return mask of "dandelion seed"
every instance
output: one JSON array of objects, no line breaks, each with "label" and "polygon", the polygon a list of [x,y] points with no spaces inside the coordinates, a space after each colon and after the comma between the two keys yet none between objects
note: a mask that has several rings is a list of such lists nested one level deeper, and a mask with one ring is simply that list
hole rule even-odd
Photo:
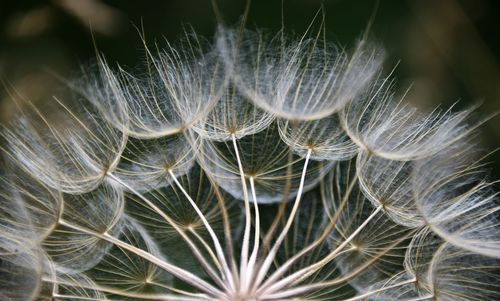
[{"label": "dandelion seed", "polygon": [[453,114],[449,111],[441,112],[437,110],[427,115],[418,113],[416,109],[402,103],[403,99],[397,100],[392,89],[393,83],[387,78],[382,80],[377,80],[367,89],[345,107],[341,114],[344,126],[350,137],[363,149],[378,156],[393,160],[414,160],[440,151],[469,135],[473,127],[468,127],[467,120],[473,110],[472,109]]},{"label": "dandelion seed", "polygon": [[320,30],[315,37],[310,37],[306,34],[298,38],[285,37],[282,33],[271,37],[260,32],[245,31],[242,35],[235,30],[220,28],[217,42],[220,51],[224,56],[227,68],[242,92],[258,106],[281,117],[292,119],[307,120],[322,118],[340,110],[347,103],[360,92],[376,73],[380,66],[382,56],[378,50],[368,47],[365,41],[361,41],[351,55],[336,46],[320,40]]},{"label": "dandelion seed", "polygon": [[[186,31],[181,47],[175,48],[170,45],[156,54],[145,45],[145,49],[147,58],[145,78],[139,78],[122,69],[117,72],[113,72],[103,59],[99,61],[99,74],[98,83],[87,88],[88,94],[105,118],[118,129],[123,130],[132,137],[142,139],[159,138],[181,132],[205,116],[222,95],[225,81],[222,64],[219,60],[217,53],[205,51],[206,45],[195,33]],[[108,89],[113,92],[110,98]]]},{"label": "dandelion seed", "polygon": [[104,181],[106,172],[114,170],[118,164],[122,152],[126,144],[127,139],[126,135],[110,126],[85,100],[81,100],[78,107],[74,110],[55,98],[60,116],[57,116],[57,123],[49,120],[40,111],[36,110],[32,119],[22,118],[14,128],[4,131],[3,135],[9,143],[8,156],[18,164],[17,168],[22,168],[29,174],[38,178],[38,180],[53,188],[63,192],[79,194],[93,190]]}]

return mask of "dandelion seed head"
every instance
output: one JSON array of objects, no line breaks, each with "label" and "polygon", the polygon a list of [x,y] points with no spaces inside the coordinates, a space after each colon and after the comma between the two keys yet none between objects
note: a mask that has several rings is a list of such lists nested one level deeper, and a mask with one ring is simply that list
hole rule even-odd
[{"label": "dandelion seed head", "polygon": [[2,152],[0,178],[0,298],[7,300],[147,300],[218,301],[327,300],[500,300],[500,215],[498,193],[484,170],[483,158],[476,144],[476,131],[481,122],[472,122],[472,109],[456,112],[454,108],[421,113],[398,97],[392,75],[384,77],[381,68],[383,51],[363,37],[351,51],[325,41],[324,27],[295,36],[221,26],[211,43],[189,29],[177,44],[168,42],[165,48],[145,46],[145,63],[141,71],[111,65],[99,53],[96,67],[85,70],[70,85],[72,104],[60,96],[53,98],[56,109],[51,115],[33,106],[9,127],[1,128]]}]

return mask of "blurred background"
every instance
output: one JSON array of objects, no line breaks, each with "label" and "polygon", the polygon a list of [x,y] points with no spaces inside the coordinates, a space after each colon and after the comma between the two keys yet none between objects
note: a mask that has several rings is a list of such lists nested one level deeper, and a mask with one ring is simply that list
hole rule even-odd
[{"label": "blurred background", "polygon": [[[147,41],[167,39],[171,41],[179,37],[184,25],[189,24],[199,33],[210,39],[217,23],[210,0],[159,0],[137,1],[87,0],[58,0],[46,1],[26,0],[4,1],[0,2],[0,81],[33,102],[42,104],[62,85],[56,77],[69,78],[83,64],[89,63],[95,56],[93,37],[98,48],[106,57],[108,61],[131,67],[138,65],[144,56],[137,28],[143,26]],[[380,0],[370,35],[385,47],[388,54],[385,69],[387,73],[399,62],[395,72],[398,79],[398,90],[403,91],[412,86],[407,100],[426,111],[438,105],[447,107],[458,101],[457,110],[480,102],[479,115],[486,116],[500,109],[500,21],[500,0]],[[364,31],[376,6],[376,1],[362,0],[284,0],[284,20],[287,31],[301,33],[305,30],[322,3],[326,9],[326,25],[328,39],[349,47]],[[277,30],[281,28],[281,0],[252,0],[248,22],[249,26]],[[245,8],[245,0],[215,0],[226,24],[235,24],[241,17]],[[482,127],[484,147],[490,150],[500,147],[500,117],[494,117]],[[8,123],[16,111],[10,94],[3,86],[0,90],[0,123]],[[500,152],[495,152],[488,160],[495,178],[500,178]]]}]

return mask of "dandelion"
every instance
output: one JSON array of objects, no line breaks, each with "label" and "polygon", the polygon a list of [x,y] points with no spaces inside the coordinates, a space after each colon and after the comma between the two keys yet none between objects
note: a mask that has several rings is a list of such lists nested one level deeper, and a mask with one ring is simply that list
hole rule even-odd
[{"label": "dandelion", "polygon": [[395,96],[393,79],[381,77],[382,50],[362,38],[351,53],[323,40],[320,29],[316,35],[309,32],[297,38],[221,27],[213,44],[205,41],[190,30],[178,45],[170,44],[163,50],[146,50],[145,72],[136,74],[121,67],[113,68],[99,55],[96,69],[85,71],[70,89],[74,104],[55,96],[58,114],[54,117],[34,107],[10,127],[1,129],[4,141],[0,197],[0,300],[327,300],[500,300],[500,205],[497,192],[482,170],[482,160],[475,144],[475,131],[480,122],[471,122],[472,110],[420,113]]}]

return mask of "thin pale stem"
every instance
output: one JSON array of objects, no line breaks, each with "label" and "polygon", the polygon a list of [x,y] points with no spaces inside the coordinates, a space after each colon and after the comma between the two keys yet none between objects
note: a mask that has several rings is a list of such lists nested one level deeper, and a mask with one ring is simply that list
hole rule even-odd
[{"label": "thin pale stem", "polygon": [[[166,295],[153,295],[149,296],[139,295],[138,299],[139,298],[148,300],[167,301],[192,301],[209,300],[213,300],[209,298],[194,298],[178,296],[174,295],[170,296]],[[51,295],[58,300],[61,299],[76,300],[99,301],[108,301],[111,300],[105,297],[103,298],[105,299],[83,296],[60,294],[55,293]],[[133,298],[135,297],[130,297]]]},{"label": "thin pale stem", "polygon": [[312,151],[313,150],[309,149],[306,156],[301,176],[300,184],[298,189],[296,198],[291,212],[285,225],[273,246],[269,252],[261,266],[259,267],[259,271],[257,275],[253,284],[253,290],[256,290],[257,287],[262,281],[266,275],[279,249],[289,230],[293,223],[296,214],[299,208],[300,202],[302,195],[308,165]]},{"label": "thin pale stem", "polygon": [[[122,290],[110,287],[98,285],[93,285],[86,283],[74,282],[66,281],[62,281],[58,279],[53,279],[46,277],[42,277],[42,281],[53,283],[59,285],[70,286],[103,292],[135,299],[156,300],[182,300],[186,301],[207,300],[211,300],[210,296],[205,294],[201,294],[193,293],[181,290],[165,285],[158,284],[153,282],[149,282],[152,284],[163,287],[167,289],[179,293],[177,294],[161,294],[141,293],[137,293],[132,291]],[[74,299],[82,299],[80,298],[76,298],[76,295]]]},{"label": "thin pale stem", "polygon": [[[279,286],[279,291],[266,292],[266,295],[258,295],[261,299],[268,300],[281,300],[304,294],[308,292],[341,284],[357,276],[368,268],[370,267],[389,251],[412,235],[413,232],[409,232],[390,245],[381,252],[371,259],[342,277],[327,281],[320,282],[316,282],[306,285],[300,286],[296,286],[290,289],[280,289],[284,286]],[[310,276],[310,274],[298,278],[294,281],[288,283],[286,286],[293,286],[301,282],[306,278]],[[354,250],[354,247],[340,252],[338,255]]]},{"label": "thin pale stem", "polygon": [[[258,205],[255,188],[254,178],[250,176],[250,183],[252,196],[254,205],[255,217],[255,224],[254,243],[253,250],[250,257],[247,268],[248,272],[253,274],[256,261],[259,250],[260,234],[260,217]],[[247,277],[247,282],[243,283],[243,287],[248,290],[249,281],[250,277]]]},{"label": "thin pale stem", "polygon": [[251,225],[251,216],[249,200],[248,192],[246,182],[245,175],[242,164],[237,144],[235,135],[233,133],[231,136],[236,157],[240,175],[240,180],[241,178],[244,199],[245,213],[245,223],[244,234],[242,244],[241,256],[240,263],[240,278],[242,283],[246,283],[247,273],[248,256]]},{"label": "thin pale stem", "polygon": [[193,234],[196,239],[200,242],[208,253],[219,270],[222,270],[221,264],[220,263],[213,251],[210,247],[208,243],[200,236],[196,230],[189,226],[188,231]]},{"label": "thin pale stem", "polygon": [[[226,250],[227,258],[230,262],[233,281],[237,286],[239,282],[239,279],[237,271],[238,270],[236,261],[234,255],[233,242],[229,220],[228,213],[224,201],[224,199],[220,191],[218,186],[216,184],[212,183],[215,194],[217,198],[219,209],[221,210],[221,214],[223,219],[223,223],[225,239],[226,243]],[[211,181],[210,175],[207,175]]]},{"label": "thin pale stem", "polygon": [[[268,231],[263,239],[263,249],[267,251],[270,249],[271,241],[277,228],[281,223],[283,215],[284,216],[286,209],[287,201],[289,197],[291,186],[291,177],[286,177],[286,180],[284,189],[284,194],[281,200],[277,215],[276,216]],[[293,160],[293,153],[289,151],[288,155],[288,159],[286,174],[292,174],[292,169],[293,163],[291,163]]]},{"label": "thin pale stem", "polygon": [[[225,287],[225,284],[212,267],[206,260],[198,248],[193,242],[180,227],[176,224],[174,220],[149,200],[140,193],[111,173],[106,173],[109,177],[133,193],[138,197],[155,212],[161,216],[168,224],[172,226],[175,231],[180,235],[182,239],[186,242],[193,253],[210,277],[222,287]],[[222,272],[222,270],[219,271]]]},{"label": "thin pale stem", "polygon": [[219,296],[223,295],[222,292],[208,283],[190,272],[169,263],[141,249],[115,238],[107,233],[99,233],[86,228],[71,223],[63,219],[59,219],[58,223],[61,225],[80,232],[103,240],[132,253],[158,266],[174,276],[199,289],[204,292],[215,296]]},{"label": "thin pale stem", "polygon": [[[277,299],[279,300],[283,300],[283,298],[288,298],[299,295],[322,288],[334,286],[345,282],[349,279],[353,278],[356,274],[360,273],[365,267],[364,266],[361,268],[359,268],[346,276],[328,281],[322,282],[315,282],[312,284],[294,287],[292,286],[303,280],[301,277],[297,282],[291,283],[292,289],[285,289],[273,292],[263,291],[259,291],[256,295],[260,298],[264,300],[273,300]],[[352,251],[354,249],[347,249],[340,252],[339,255]]]},{"label": "thin pale stem", "polygon": [[104,301],[109,300],[106,298],[103,299],[101,298],[87,297],[85,296],[69,295],[53,293],[52,296],[53,297],[57,299],[79,300],[98,301]]},{"label": "thin pale stem", "polygon": [[167,289],[182,296],[197,297],[195,298],[204,299],[210,299],[211,297],[205,294],[190,292],[180,289],[161,283],[156,282],[154,281],[150,281],[149,284]]},{"label": "thin pale stem", "polygon": [[428,296],[418,297],[419,298],[405,299],[401,301],[417,301],[430,300],[434,300],[435,298],[435,296],[433,295],[426,295]]},{"label": "thin pale stem", "polygon": [[[224,198],[218,186],[210,173],[205,173],[210,182],[215,194],[222,219],[225,239],[227,259],[231,264],[232,282],[237,284],[239,281],[237,273],[237,265],[235,261],[233,246],[233,241],[231,231],[231,226],[229,220],[228,212],[225,203]],[[206,170],[206,166],[202,155],[199,153],[200,149],[197,145],[196,139],[190,131],[185,132],[186,137],[192,148],[195,152],[197,157],[200,159],[198,162],[202,168],[202,169]]]},{"label": "thin pale stem", "polygon": [[341,250],[355,238],[374,217],[382,210],[382,206],[378,206],[376,210],[350,235],[347,239],[334,250],[328,254],[325,258],[282,279],[267,287],[262,287],[259,292],[259,294],[269,294],[275,292],[280,289],[289,285],[294,282],[298,279],[303,279],[313,274],[336,257]]},{"label": "thin pale stem", "polygon": [[173,179],[176,185],[182,192],[198,215],[199,216],[212,239],[212,241],[215,247],[217,256],[222,266],[222,269],[225,274],[227,280],[228,280],[230,287],[234,289],[234,284],[231,272],[227,264],[223,250],[219,240],[213,229],[208,222],[202,211],[201,211],[197,205],[178,180],[172,170],[167,171]]},{"label": "thin pale stem", "polygon": [[415,283],[417,279],[413,278],[412,279],[400,282],[395,284],[371,291],[368,292],[361,295],[357,295],[357,296],[347,299],[346,299],[342,301],[353,301],[360,300],[378,293],[392,289],[409,284]]},{"label": "thin pale stem", "polygon": [[319,236],[316,240],[289,259],[278,268],[259,288],[264,289],[274,282],[291,268],[295,262],[313,250],[321,244],[322,244],[329,234],[339,218],[343,208],[347,202],[349,198],[350,193],[356,182],[356,178],[350,182],[348,189],[334,215],[331,219],[327,227],[323,231],[320,237]]}]

